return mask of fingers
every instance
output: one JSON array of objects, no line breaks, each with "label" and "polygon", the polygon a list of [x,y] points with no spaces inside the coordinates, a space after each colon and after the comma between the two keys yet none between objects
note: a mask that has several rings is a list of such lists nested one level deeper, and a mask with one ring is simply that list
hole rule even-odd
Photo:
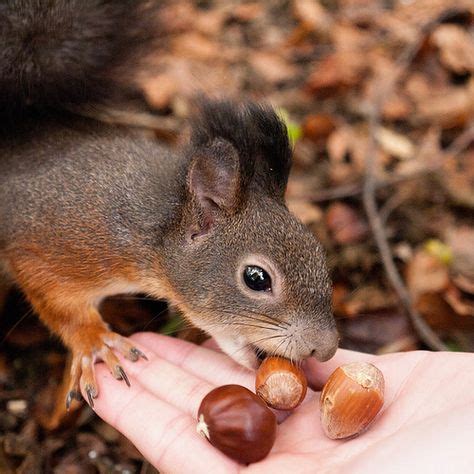
[{"label": "fingers", "polygon": [[197,419],[198,408],[205,395],[215,388],[215,385],[210,383],[196,375],[181,368],[158,356],[147,348],[148,362],[139,364],[130,362],[125,359],[121,362],[132,380],[136,380],[144,389],[148,391],[156,397],[168,403],[185,412],[194,419]]},{"label": "fingers", "polygon": [[[149,333],[140,333],[131,337],[142,346],[144,351],[156,358],[165,360],[183,370],[183,379],[193,375],[209,383],[212,387],[230,383],[237,383],[253,390],[255,381],[255,373],[239,366],[226,355],[204,347],[166,336]],[[364,361],[373,363],[382,370],[387,381],[386,392],[386,401],[391,400],[405,379],[406,375],[419,360],[424,357],[423,353],[390,354],[385,356],[378,356],[340,349],[330,361],[322,363],[313,358],[306,360],[303,365],[309,386],[315,390],[320,390],[331,374],[337,367],[350,362]],[[200,394],[204,393],[204,385],[200,384],[197,389]],[[141,379],[141,383],[145,384],[151,389],[157,389],[149,385],[147,381]],[[127,366],[127,371],[135,368]],[[159,368],[152,371],[158,373]]]},{"label": "fingers", "polygon": [[179,367],[189,373],[193,374],[215,386],[218,386],[231,383],[242,385],[250,389],[254,389],[255,379],[255,373],[239,365],[228,356],[222,353],[178,339],[153,333],[138,333],[131,337],[143,347],[147,354],[153,352],[155,356],[162,358],[174,365]]},{"label": "fingers", "polygon": [[[227,356],[220,358],[217,362],[213,359],[217,355],[215,351],[204,349],[184,341],[171,338],[164,336],[167,344],[158,343],[162,351],[166,351],[168,357],[173,359],[173,349],[176,362],[170,362],[159,356],[149,347],[145,349],[149,357],[149,362],[144,364],[133,364],[123,359],[123,365],[129,374],[133,374],[142,386],[158,397],[179,408],[184,409],[196,419],[199,407],[202,400],[210,391],[218,386],[230,383],[243,385],[253,391],[255,387],[255,374],[251,374],[249,370],[238,367],[235,371],[235,363]],[[163,339],[154,334],[144,335],[144,339],[156,342]],[[288,414],[284,412],[276,412],[278,422],[284,421]],[[194,365],[185,362],[192,359],[200,364],[194,371]],[[139,347],[142,347],[137,337],[135,341]],[[211,363],[214,368],[210,370]]]},{"label": "fingers", "polygon": [[98,364],[96,370],[96,375],[101,395],[95,401],[95,411],[99,416],[126,436],[156,468],[163,472],[172,473],[192,472],[199,473],[232,473],[238,470],[237,465],[212,447],[207,441],[196,433],[195,424],[195,419],[186,412],[158,398],[144,388],[134,376],[130,375],[131,388],[118,381],[111,375],[103,364]]},{"label": "fingers", "polygon": [[[150,368],[141,375],[135,372],[136,368],[131,364],[126,366],[127,371],[134,373],[141,383],[156,395],[171,403],[170,395],[173,391],[174,385],[179,386],[181,396],[174,396],[179,401],[177,406],[189,406],[192,414],[196,414],[201,398],[215,386],[231,383],[237,383],[253,390],[255,381],[255,373],[239,366],[224,354],[180,340],[156,334],[142,333],[132,337],[153,360]],[[385,394],[386,406],[391,403],[410,372],[426,354],[421,352],[377,356],[340,349],[330,361],[321,363],[312,358],[304,362],[304,368],[310,387],[316,390],[320,390],[333,371],[341,365],[352,362],[363,361],[373,363],[383,372],[386,382]],[[179,374],[174,379],[173,374]]]}]

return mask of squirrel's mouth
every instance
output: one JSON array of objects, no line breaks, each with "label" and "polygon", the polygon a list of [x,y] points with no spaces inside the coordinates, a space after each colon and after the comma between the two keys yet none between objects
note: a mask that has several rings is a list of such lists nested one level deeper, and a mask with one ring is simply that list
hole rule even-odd
[{"label": "squirrel's mouth", "polygon": [[248,341],[245,337],[218,333],[214,337],[223,352],[227,354],[238,363],[252,370],[256,370],[264,359],[271,354],[257,345]]}]

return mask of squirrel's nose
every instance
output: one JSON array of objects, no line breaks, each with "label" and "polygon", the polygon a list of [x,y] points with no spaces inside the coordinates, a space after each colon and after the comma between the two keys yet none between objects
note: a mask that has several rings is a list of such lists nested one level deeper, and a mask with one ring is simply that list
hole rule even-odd
[{"label": "squirrel's nose", "polygon": [[332,358],[335,354],[337,350],[339,341],[339,335],[336,329],[331,329],[331,330],[322,332],[318,338],[318,342],[311,352],[310,355],[316,358],[319,362],[324,362]]}]

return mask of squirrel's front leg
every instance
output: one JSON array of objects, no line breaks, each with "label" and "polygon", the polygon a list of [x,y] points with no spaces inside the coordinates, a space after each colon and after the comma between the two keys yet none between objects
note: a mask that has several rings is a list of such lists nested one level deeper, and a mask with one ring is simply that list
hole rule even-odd
[{"label": "squirrel's front leg", "polygon": [[95,376],[94,363],[100,360],[105,363],[114,377],[130,385],[128,378],[117,357],[113,352],[116,351],[131,361],[137,361],[140,357],[146,359],[145,354],[135,347],[132,342],[116,333],[112,332],[104,322],[99,313],[93,306],[78,299],[77,301],[69,294],[67,300],[67,309],[44,296],[38,297],[27,295],[42,321],[52,330],[61,337],[66,346],[70,349],[72,357],[66,403],[68,409],[73,399],[80,399],[80,386],[82,386],[87,394],[89,404],[93,407],[93,399],[97,397],[99,393]]}]

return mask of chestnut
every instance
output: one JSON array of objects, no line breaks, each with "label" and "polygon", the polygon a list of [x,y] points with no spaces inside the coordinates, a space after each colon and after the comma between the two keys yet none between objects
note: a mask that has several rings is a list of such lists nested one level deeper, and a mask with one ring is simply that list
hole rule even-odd
[{"label": "chestnut", "polygon": [[373,365],[365,362],[357,362],[344,365],[336,369],[331,375],[322,390],[320,400],[320,410],[322,427],[326,435],[332,439],[338,439],[356,436],[365,430],[374,419],[383,406],[384,386],[384,379],[381,371]]},{"label": "chestnut", "polygon": [[246,388],[238,385],[226,385],[217,388],[208,393],[201,402],[198,412],[198,418],[197,431],[208,439],[212,445],[231,458],[243,464],[256,462],[267,456],[275,442],[277,422],[275,414],[270,410],[260,398]]},{"label": "chestnut", "polygon": [[303,400],[306,394],[307,388],[307,381],[304,372],[298,367],[286,359],[279,357],[268,357],[262,363],[257,371],[256,380],[256,392],[270,407],[281,410],[291,410],[297,407]]}]

